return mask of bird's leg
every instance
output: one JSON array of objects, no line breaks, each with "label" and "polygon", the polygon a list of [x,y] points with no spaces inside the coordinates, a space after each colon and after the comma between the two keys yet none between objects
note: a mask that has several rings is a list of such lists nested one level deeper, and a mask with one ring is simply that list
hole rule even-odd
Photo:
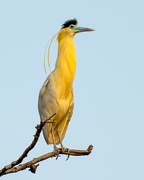
[{"label": "bird's leg", "polygon": [[56,151],[57,152],[56,159],[57,160],[59,156],[59,152],[55,142],[54,137],[53,126],[52,129],[52,136],[54,147],[54,151]]},{"label": "bird's leg", "polygon": [[54,150],[58,152],[58,149],[55,142],[54,137],[53,126],[52,129],[52,137],[54,146]]},{"label": "bird's leg", "polygon": [[61,145],[62,152],[66,151],[65,150],[64,145],[63,147],[62,141],[60,135],[60,131],[58,126],[57,134],[58,133],[59,140]]}]

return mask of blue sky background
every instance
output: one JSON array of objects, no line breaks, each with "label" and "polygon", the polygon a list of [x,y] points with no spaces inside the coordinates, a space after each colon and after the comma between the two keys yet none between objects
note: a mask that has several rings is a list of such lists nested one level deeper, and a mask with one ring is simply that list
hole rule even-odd
[{"label": "blue sky background", "polygon": [[[37,108],[38,96],[40,88],[47,77],[44,72],[43,63],[44,52],[47,42],[54,34],[58,32],[65,20],[73,18],[77,18],[80,26],[88,27],[96,29],[96,32],[82,33],[75,36],[75,43],[77,55],[77,69],[74,83],[75,101],[75,109],[65,138],[63,142],[64,146],[75,149],[86,149],[91,143],[94,147],[91,155],[83,157],[72,157],[66,162],[66,156],[61,156],[56,162],[55,158],[43,161],[38,168],[36,174],[32,174],[28,170],[4,176],[3,180],[48,179],[66,179],[73,180],[81,179],[85,180],[89,179],[108,180],[144,180],[144,70],[144,0],[125,0],[117,1],[111,0],[107,1],[88,0],[90,1],[78,0],[68,1],[64,0],[58,1],[35,0],[15,1],[6,0],[0,2],[0,80],[1,84],[0,93],[0,120],[1,124],[0,129],[0,166],[1,168],[19,157],[27,146],[31,143],[35,131],[34,127],[38,124],[40,120]],[[41,134],[39,141],[24,162],[31,159],[52,151],[53,147],[46,144]],[[51,67],[53,70],[57,54],[57,43],[53,43],[51,48],[50,57]]]}]

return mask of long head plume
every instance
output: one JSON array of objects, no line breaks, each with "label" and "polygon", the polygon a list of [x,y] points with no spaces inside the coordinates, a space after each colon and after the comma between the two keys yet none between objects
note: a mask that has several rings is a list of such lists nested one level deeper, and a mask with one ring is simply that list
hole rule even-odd
[{"label": "long head plume", "polygon": [[[45,49],[44,58],[44,68],[46,75],[47,73],[45,64],[45,60],[47,48],[48,47],[48,54],[47,56],[48,60],[48,65],[50,73],[51,71],[49,58],[50,48],[53,41],[58,34],[57,32],[48,42]],[[49,44],[49,48],[48,45],[48,43]],[[50,42],[51,43],[49,43],[49,42]]]}]

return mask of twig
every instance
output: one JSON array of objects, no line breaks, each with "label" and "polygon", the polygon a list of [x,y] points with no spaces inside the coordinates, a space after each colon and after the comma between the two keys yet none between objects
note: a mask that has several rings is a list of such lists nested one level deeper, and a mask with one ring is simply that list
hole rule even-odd
[{"label": "twig", "polygon": [[36,144],[38,140],[43,127],[46,123],[52,123],[48,120],[51,120],[56,114],[56,113],[54,114],[49,118],[45,120],[42,120],[40,124],[39,124],[35,127],[37,130],[34,136],[34,138],[31,144],[27,147],[23,153],[17,160],[12,162],[11,164],[7,165],[3,168],[0,170],[0,176],[1,176],[8,170],[21,163],[25,157],[27,157],[28,154],[31,149],[33,149]]},{"label": "twig", "polygon": [[87,150],[77,150],[71,149],[65,150],[63,153],[61,148],[58,148],[58,152],[54,151],[46,154],[39,157],[35,158],[32,160],[26,163],[18,165],[17,167],[14,167],[6,171],[5,172],[3,175],[11,173],[15,173],[19,171],[23,170],[27,168],[30,168],[30,171],[34,173],[36,172],[36,169],[38,165],[34,165],[39,162],[47,159],[52,157],[56,157],[58,153],[59,154],[62,154],[70,156],[70,155],[75,156],[80,156],[89,155],[91,152],[93,148],[93,147],[94,146],[90,145]]}]

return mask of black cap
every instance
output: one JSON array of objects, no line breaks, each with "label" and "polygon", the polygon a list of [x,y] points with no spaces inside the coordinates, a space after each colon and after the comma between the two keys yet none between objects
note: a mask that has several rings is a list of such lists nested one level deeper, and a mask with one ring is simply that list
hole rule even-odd
[{"label": "black cap", "polygon": [[76,25],[78,23],[77,19],[73,19],[65,21],[65,23],[63,24],[61,29],[69,27],[71,24]]}]

